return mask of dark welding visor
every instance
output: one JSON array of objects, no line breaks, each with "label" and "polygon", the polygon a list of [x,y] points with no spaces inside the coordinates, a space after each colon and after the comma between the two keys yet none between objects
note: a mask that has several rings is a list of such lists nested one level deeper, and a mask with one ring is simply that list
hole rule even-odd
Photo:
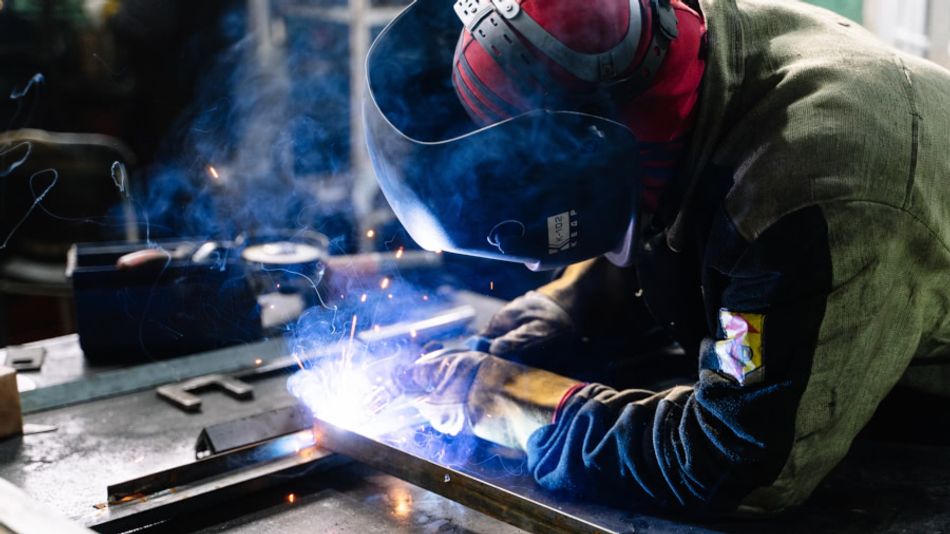
[{"label": "dark welding visor", "polygon": [[416,0],[383,30],[369,51],[367,62],[368,97],[363,107],[368,149],[383,193],[412,238],[423,248],[524,263],[534,269],[556,268],[604,254],[620,247],[634,219],[638,185],[636,170],[637,143],[628,128],[603,118],[576,112],[537,110],[479,129],[465,113],[451,84],[454,47],[463,26],[447,0]]}]

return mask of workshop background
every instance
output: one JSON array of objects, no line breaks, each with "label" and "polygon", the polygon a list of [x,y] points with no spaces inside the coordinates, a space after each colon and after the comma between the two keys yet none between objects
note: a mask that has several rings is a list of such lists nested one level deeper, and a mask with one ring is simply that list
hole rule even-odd
[{"label": "workshop background", "polygon": [[[328,235],[332,255],[416,248],[395,220],[378,191],[363,143],[360,116],[363,59],[373,37],[403,6],[400,0],[224,0],[151,2],[147,0],[0,0],[0,94],[10,96],[0,101],[0,210],[0,347],[76,331],[74,295],[65,274],[68,248],[75,242],[160,240],[175,238],[232,240],[241,236],[309,228]],[[862,23],[897,47],[950,66],[950,0],[814,0],[818,4]],[[452,257],[444,274],[455,285],[509,299],[546,279],[515,265]],[[23,140],[31,140],[35,153],[27,155]]]}]

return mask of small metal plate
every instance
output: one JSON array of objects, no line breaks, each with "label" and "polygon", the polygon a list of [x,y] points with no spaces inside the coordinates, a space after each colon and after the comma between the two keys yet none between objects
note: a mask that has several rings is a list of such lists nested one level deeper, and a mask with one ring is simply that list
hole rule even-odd
[{"label": "small metal plate", "polygon": [[46,349],[42,347],[22,347],[12,346],[7,348],[6,361],[6,366],[11,367],[19,372],[40,371],[45,360],[46,353]]},{"label": "small metal plate", "polygon": [[200,434],[195,447],[197,459],[230,451],[311,428],[312,424],[312,417],[307,409],[298,404],[258,414],[205,427]]},{"label": "small metal plate", "polygon": [[198,377],[179,383],[160,386],[156,389],[158,396],[185,411],[193,412],[201,410],[201,399],[196,393],[210,389],[218,389],[239,400],[248,400],[253,398],[253,387],[237,378],[221,374],[212,374]]}]

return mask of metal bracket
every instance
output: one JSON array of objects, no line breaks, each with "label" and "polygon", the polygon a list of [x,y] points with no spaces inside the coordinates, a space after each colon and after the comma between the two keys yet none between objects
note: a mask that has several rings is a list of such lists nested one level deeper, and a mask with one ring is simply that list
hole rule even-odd
[{"label": "metal bracket", "polygon": [[42,347],[28,347],[12,346],[7,348],[6,361],[6,365],[18,371],[40,371],[45,360],[46,349]]},{"label": "metal bracket", "polygon": [[227,452],[312,428],[313,419],[309,411],[298,404],[262,413],[205,427],[200,434],[195,447],[196,459]]},{"label": "metal bracket", "polygon": [[253,398],[253,387],[245,382],[229,376],[218,374],[211,374],[194,378],[180,383],[161,386],[156,389],[158,396],[185,411],[192,412],[200,411],[202,399],[193,393],[212,389],[220,389],[229,395],[240,400],[247,400]]}]

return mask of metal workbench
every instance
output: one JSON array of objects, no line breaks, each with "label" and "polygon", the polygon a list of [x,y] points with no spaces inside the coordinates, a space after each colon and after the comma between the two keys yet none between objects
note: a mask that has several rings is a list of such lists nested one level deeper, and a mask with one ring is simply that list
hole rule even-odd
[{"label": "metal workbench", "polygon": [[[0,476],[25,490],[31,497],[81,524],[92,527],[110,517],[105,486],[194,461],[195,440],[203,427],[287,405],[293,401],[286,391],[286,376],[278,374],[254,381],[255,400],[242,402],[217,392],[204,393],[202,412],[184,413],[156,397],[154,388],[26,414],[26,423],[53,426],[57,430],[0,441]],[[761,522],[721,522],[700,525],[635,507],[622,511],[580,503],[559,503],[555,497],[543,494],[522,474],[503,481],[510,487],[619,532],[760,532],[764,531],[801,532],[950,531],[950,448],[860,441],[804,508],[782,518]],[[171,521],[148,527],[148,531],[249,532],[516,532],[520,530],[413,485],[354,461],[331,469],[286,479],[286,483],[234,501],[183,515]],[[252,352],[264,360],[281,356],[281,343],[269,342],[239,353],[245,358]],[[486,318],[497,303],[481,300],[478,305],[480,321]],[[68,340],[57,340],[59,354],[78,354]],[[74,361],[71,365],[87,376],[94,372]]]}]

